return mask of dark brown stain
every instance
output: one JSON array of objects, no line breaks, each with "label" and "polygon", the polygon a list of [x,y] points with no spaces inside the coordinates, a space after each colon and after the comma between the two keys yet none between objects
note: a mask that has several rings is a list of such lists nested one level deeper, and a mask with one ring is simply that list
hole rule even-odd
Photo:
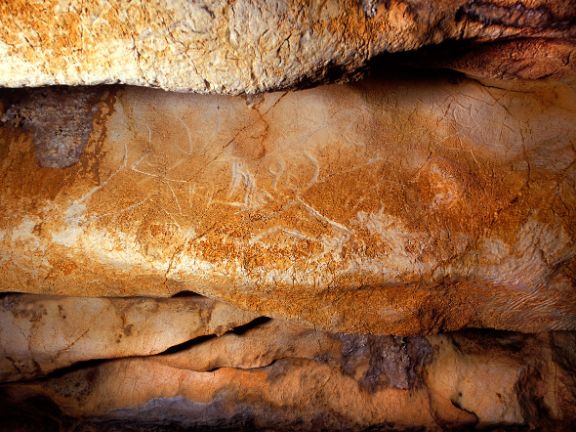
[{"label": "dark brown stain", "polygon": [[341,367],[344,373],[354,376],[359,368],[368,361],[367,369],[359,381],[360,386],[371,394],[386,387],[408,390],[422,387],[423,383],[422,374],[422,367],[431,359],[432,347],[424,337],[409,337],[339,334],[335,336],[342,341],[341,362]]},{"label": "dark brown stain", "polygon": [[513,4],[500,4],[497,2],[471,0],[458,9],[456,16],[457,20],[465,18],[471,21],[478,22],[486,26],[500,26],[524,29],[529,29],[541,31],[549,30],[572,31],[576,30],[576,9],[572,10],[572,15],[558,16],[552,13],[550,7],[543,5],[535,7],[528,7],[524,3],[519,1]]},{"label": "dark brown stain", "polygon": [[64,309],[62,305],[58,305],[58,313],[60,317],[64,320],[67,318],[66,313],[65,315]]},{"label": "dark brown stain", "polygon": [[123,328],[123,332],[125,336],[131,336],[133,331],[133,324],[129,324]]},{"label": "dark brown stain", "polygon": [[30,89],[20,92],[15,100],[3,116],[2,121],[11,127],[20,127],[31,134],[40,166],[51,168],[63,168],[71,166],[78,161],[90,137],[93,119],[98,109],[97,103],[100,92],[97,88],[71,87],[47,87],[49,88]]}]

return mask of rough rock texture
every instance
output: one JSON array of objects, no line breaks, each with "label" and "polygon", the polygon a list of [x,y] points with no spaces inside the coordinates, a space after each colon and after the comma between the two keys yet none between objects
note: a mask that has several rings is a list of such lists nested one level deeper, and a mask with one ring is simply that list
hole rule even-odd
[{"label": "rough rock texture", "polygon": [[462,43],[448,43],[427,47],[411,52],[381,55],[371,62],[372,70],[376,64],[380,68],[390,68],[391,65],[398,64],[424,70],[432,68],[441,69],[450,69],[462,72],[472,78],[480,79],[486,83],[492,82],[496,87],[506,86],[506,81],[513,80],[539,80],[552,79],[570,83],[573,87],[576,83],[576,43],[574,39],[513,38],[508,40],[489,42],[479,44],[474,41]]},{"label": "rough rock texture", "polygon": [[0,381],[33,378],[80,361],[118,357],[155,354],[200,336],[215,334],[219,335],[253,320],[256,316],[222,303],[200,297],[189,297],[158,300],[139,298],[124,299],[112,298],[86,298],[14,295],[6,295],[0,301]]},{"label": "rough rock texture", "polygon": [[[0,432],[221,431],[431,431],[444,430],[565,431],[576,425],[576,2],[572,0],[165,0],[12,0],[0,2],[0,87],[31,87],[64,83],[65,87],[0,90]],[[259,94],[359,78],[370,69],[376,77],[351,85]],[[118,83],[216,95],[186,95],[132,87],[93,85]]]},{"label": "rough rock texture", "polygon": [[[34,157],[33,134],[7,125],[0,129],[0,291],[86,296],[169,296],[187,289],[269,316],[297,318],[333,331],[405,335],[423,334],[466,327],[485,327],[523,331],[576,329],[576,144],[576,92],[572,87],[555,82],[529,83],[505,89],[458,77],[429,77],[425,80],[390,78],[345,86],[329,86],[300,92],[267,94],[257,98],[187,95],[132,88],[102,91],[89,140],[78,164],[58,170],[39,167]],[[7,112],[18,111],[18,99],[12,96],[3,103]]]},{"label": "rough rock texture", "polygon": [[[575,334],[559,332],[535,335],[476,331],[457,334],[425,337],[383,337],[327,333],[280,320],[267,320],[244,331],[201,341],[171,353],[135,358],[112,360],[61,371],[42,380],[0,385],[0,427],[18,426],[22,430],[126,431],[223,430],[386,430],[500,428],[524,427],[563,430],[576,420],[574,385],[576,350]],[[177,330],[178,326],[166,321],[165,331]]]},{"label": "rough rock texture", "polygon": [[56,88],[48,88],[30,93],[18,101],[11,101],[10,107],[2,118],[2,122],[13,127],[20,127],[32,134],[38,161],[42,167],[62,168],[67,167],[77,162],[89,138],[94,118],[98,110],[98,90],[68,88],[64,89]]},{"label": "rough rock texture", "polygon": [[[444,0],[440,1],[420,0],[331,0],[327,1],[211,0],[194,1],[46,0],[42,1],[10,0],[0,4],[0,86],[36,86],[54,84],[128,83],[177,90],[234,94],[259,92],[349,76],[378,53],[408,51],[446,41],[472,41],[476,43],[511,39],[539,39],[545,46],[533,52],[536,58],[574,67],[573,55],[565,56],[548,47],[548,41],[574,39],[576,35],[576,8],[573,0]],[[516,59],[506,56],[486,57],[494,64],[514,65]]]}]

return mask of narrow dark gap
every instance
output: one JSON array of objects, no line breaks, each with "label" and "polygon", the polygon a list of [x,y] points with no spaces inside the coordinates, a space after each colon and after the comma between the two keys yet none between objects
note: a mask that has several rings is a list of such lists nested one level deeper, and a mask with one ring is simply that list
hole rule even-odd
[{"label": "narrow dark gap", "polygon": [[530,335],[519,332],[504,330],[490,329],[471,328],[460,330],[456,332],[448,332],[443,334],[448,337],[456,348],[464,351],[476,348],[479,350],[489,346],[493,349],[497,349],[510,354],[520,354],[530,339]]},{"label": "narrow dark gap", "polygon": [[42,376],[25,380],[19,380],[19,382],[48,381],[48,380],[60,378],[66,375],[81,371],[90,369],[98,366],[106,362],[115,359],[91,359],[77,362],[69,366],[67,366],[57,369]]},{"label": "narrow dark gap", "polygon": [[[217,335],[212,334],[198,337],[192,339],[179,344],[175,345],[156,355],[164,355],[173,354],[184,351],[218,337]],[[270,321],[272,319],[264,316],[255,319],[244,325],[236,327],[224,334],[243,335],[249,331]]]},{"label": "narrow dark gap", "polygon": [[206,297],[198,293],[191,291],[187,290],[183,290],[178,292],[171,296],[171,298],[186,298],[195,297],[202,298],[206,298]]},{"label": "narrow dark gap", "polygon": [[229,332],[238,335],[243,335],[249,331],[268,322],[270,322],[272,319],[268,317],[263,316],[257,318],[250,322],[241,326],[236,327]]},{"label": "narrow dark gap", "polygon": [[9,297],[15,297],[19,295],[21,295],[24,293],[13,291],[6,291],[8,292],[4,292],[0,293],[0,299],[3,299]]},{"label": "narrow dark gap", "polygon": [[[117,357],[101,359],[94,359],[79,361],[71,365],[60,368],[41,376],[28,379],[22,379],[18,381],[22,383],[31,382],[41,382],[62,377],[66,375],[84,370],[88,370],[110,361],[158,356],[174,354],[180,352],[185,351],[193,347],[219,337],[214,334],[210,334],[197,337],[172,346],[161,352],[149,356],[143,355],[138,355],[121,357]],[[253,329],[270,321],[272,319],[264,316],[255,319],[246,324],[237,327],[224,334],[231,334],[242,335]],[[9,384],[10,382],[0,383],[0,388],[5,384]]]},{"label": "narrow dark gap", "polygon": [[368,79],[401,79],[419,81],[426,83],[437,81],[447,80],[452,83],[458,83],[468,78],[465,74],[456,70],[445,67],[439,59],[443,59],[447,61],[452,58],[445,52],[451,49],[444,46],[434,49],[422,48],[418,50],[399,53],[386,53],[376,56],[369,61],[365,68],[365,75],[360,81]]},{"label": "narrow dark gap", "polygon": [[155,355],[164,355],[173,354],[187,350],[194,346],[199,345],[210,340],[219,337],[211,333],[211,335],[206,335],[197,337],[181,343],[170,347],[164,351]]}]

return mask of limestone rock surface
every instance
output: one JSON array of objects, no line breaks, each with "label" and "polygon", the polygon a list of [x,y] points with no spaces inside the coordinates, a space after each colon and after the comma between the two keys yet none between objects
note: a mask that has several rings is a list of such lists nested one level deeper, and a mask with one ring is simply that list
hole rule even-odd
[{"label": "limestone rock surface", "polygon": [[[413,430],[419,428],[430,430],[485,428],[541,428],[545,430],[566,430],[576,417],[573,387],[576,349],[574,333],[556,332],[533,335],[487,331],[469,331],[455,334],[423,337],[395,337],[328,333],[281,320],[267,320],[239,334],[231,333],[196,343],[169,354],[111,360],[67,370],[40,380],[0,385],[0,426],[18,425],[26,430],[40,430],[50,424],[58,425],[59,430],[90,431],[132,430],[151,431],[244,429],[249,430]],[[166,330],[177,328],[167,324]]]},{"label": "limestone rock surface", "polygon": [[198,337],[215,334],[219,335],[249,322],[258,317],[253,314],[241,311],[229,305],[201,297],[164,299],[128,298],[82,298],[50,296],[6,295],[0,301],[0,381],[11,381],[36,377],[81,361],[119,357],[139,356],[155,354]]},{"label": "limestone rock surface", "polygon": [[[524,41],[539,40],[543,47],[532,52],[536,62],[545,63],[547,58],[561,69],[574,68],[574,45],[570,47],[568,55],[555,51],[554,41],[573,41],[576,36],[576,9],[572,0],[498,0],[385,0],[310,0],[201,0],[135,1],[107,0],[8,0],[0,3],[0,85],[11,87],[64,84],[71,85],[110,83],[122,83],[183,91],[229,94],[254,93],[353,76],[368,60],[381,53],[412,51],[424,46],[457,41],[480,43],[515,39]],[[514,71],[515,59],[506,55],[485,56],[494,66],[501,65]]]},{"label": "limestone rock surface", "polygon": [[[177,94],[137,88],[101,89],[85,149],[78,163],[63,170],[38,166],[35,153],[43,143],[32,144],[39,134],[6,121],[0,131],[0,291],[81,296],[171,296],[181,291],[193,291],[267,316],[299,319],[332,331],[405,335],[418,335],[467,327],[484,327],[523,331],[570,330],[576,327],[575,253],[576,249],[576,92],[572,86],[552,81],[524,83],[519,87],[502,88],[459,77],[398,78],[394,76],[359,84],[271,94],[247,98]],[[30,91],[5,94],[4,112],[20,112],[18,104],[30,102]]]},{"label": "limestone rock surface", "polygon": [[[0,88],[0,110],[0,431],[18,432],[363,431],[438,431],[442,430],[571,431],[576,423],[576,4],[574,0],[32,0],[0,0]],[[372,77],[352,84],[313,87],[321,83],[356,81],[370,72]]]}]

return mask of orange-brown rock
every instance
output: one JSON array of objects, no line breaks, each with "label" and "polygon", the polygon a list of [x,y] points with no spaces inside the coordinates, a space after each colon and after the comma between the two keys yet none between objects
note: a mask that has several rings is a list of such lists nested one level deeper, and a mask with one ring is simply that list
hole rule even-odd
[{"label": "orange-brown rock", "polygon": [[169,296],[186,289],[269,316],[294,318],[335,331],[406,335],[422,334],[465,327],[486,327],[523,331],[576,328],[575,252],[576,228],[576,93],[572,87],[557,82],[523,83],[501,88],[462,78],[387,78],[358,84],[263,95],[257,98],[187,95],[132,88],[101,90],[99,111],[86,121],[92,122],[86,148],[78,163],[66,169],[39,168],[34,151],[59,136],[17,128],[13,120],[29,113],[31,93],[12,93],[4,97],[5,124],[0,133],[0,291],[86,296]]},{"label": "orange-brown rock", "polygon": [[[348,431],[438,431],[442,430],[571,431],[576,423],[576,4],[574,0],[129,0],[0,0],[0,88],[0,112],[0,431],[19,432]],[[357,83],[313,88],[319,83]]]}]

